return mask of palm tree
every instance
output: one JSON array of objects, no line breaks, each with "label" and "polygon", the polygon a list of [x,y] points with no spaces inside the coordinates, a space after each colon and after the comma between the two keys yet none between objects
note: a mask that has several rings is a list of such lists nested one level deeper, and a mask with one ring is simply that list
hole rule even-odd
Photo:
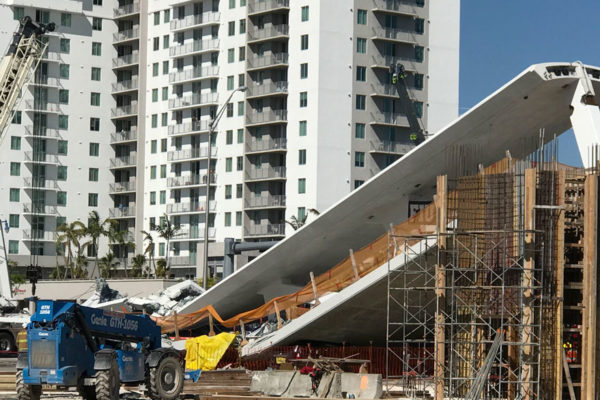
[{"label": "palm tree", "polygon": [[[307,213],[300,219],[299,219],[295,216],[291,216],[290,219],[285,221],[288,224],[295,230],[297,230],[306,224],[307,219],[309,214]],[[320,213],[319,211],[313,208],[311,208],[307,211],[316,215],[319,215]]]},{"label": "palm tree", "polygon": [[158,232],[159,236],[167,241],[166,245],[167,249],[166,260],[166,270],[169,270],[170,266],[170,242],[173,237],[177,234],[180,228],[172,225],[167,214],[165,212],[164,217],[164,223],[160,224],[161,225],[155,227],[155,230]]},{"label": "palm tree", "polygon": [[57,246],[62,247],[63,253],[63,257],[65,257],[65,273],[63,279],[66,279],[68,269],[71,268],[71,274],[73,277],[73,246],[75,246],[78,256],[81,252],[82,247],[80,240],[85,234],[85,225],[79,221],[75,221],[68,224],[63,224],[56,229],[59,234],[56,240]]},{"label": "palm tree", "polygon": [[114,223],[111,227],[111,233],[112,240],[118,244],[119,255],[123,257],[124,261],[124,265],[125,277],[128,277],[127,260],[127,255],[130,250],[135,250],[135,243],[129,240],[129,232],[125,230],[113,229]]},{"label": "palm tree", "polygon": [[143,273],[143,268],[147,261],[145,255],[139,254],[136,255],[136,256],[132,258],[132,263],[131,276],[134,277],[141,277]]},{"label": "palm tree", "polygon": [[169,269],[167,266],[167,262],[163,259],[159,259],[156,263],[157,264],[155,274],[156,278],[167,278]]},{"label": "palm tree", "polygon": [[110,252],[100,259],[99,266],[99,273],[102,278],[110,278],[115,268],[119,265],[119,261],[117,260],[112,252]]},{"label": "palm tree", "polygon": [[88,225],[86,228],[86,233],[92,240],[91,246],[94,248],[95,256],[95,262],[93,270],[91,276],[93,278],[95,272],[98,267],[99,259],[98,242],[100,237],[109,235],[109,230],[111,225],[113,225],[115,221],[109,218],[102,221],[97,211],[94,210],[90,212],[88,219]]},{"label": "palm tree", "polygon": [[140,231],[144,234],[144,241],[148,241],[148,244],[144,250],[144,255],[147,255],[149,260],[150,267],[154,266],[153,267],[156,278],[156,265],[154,256],[155,248],[155,244],[152,235],[148,232],[144,230]]}]

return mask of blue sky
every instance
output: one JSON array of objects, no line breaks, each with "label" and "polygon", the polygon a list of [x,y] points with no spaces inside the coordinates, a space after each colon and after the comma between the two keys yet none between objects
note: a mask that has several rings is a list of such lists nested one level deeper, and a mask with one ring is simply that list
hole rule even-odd
[{"label": "blue sky", "polygon": [[[600,13],[600,0],[504,0],[500,1],[486,0],[461,0],[460,87],[460,114],[464,112],[511,79],[531,64],[556,61],[565,61],[569,62],[579,60],[587,64],[600,66],[600,25],[597,20]],[[573,134],[569,132],[560,136],[559,160],[574,165],[580,165],[581,161]]]}]

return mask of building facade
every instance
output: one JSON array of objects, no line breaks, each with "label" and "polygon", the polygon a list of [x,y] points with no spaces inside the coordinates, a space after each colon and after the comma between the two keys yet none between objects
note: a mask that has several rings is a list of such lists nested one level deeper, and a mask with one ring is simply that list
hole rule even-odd
[{"label": "building facade", "polygon": [[[21,124],[12,124],[5,136],[21,137],[21,150],[10,150],[10,138],[2,144],[3,163],[23,163],[22,172],[35,173],[25,165],[35,139],[26,131],[39,113],[45,114],[60,138],[44,138],[51,160],[46,177],[67,166],[67,181],[43,182],[51,215],[45,214],[43,227],[39,227],[39,215],[26,216],[26,205],[36,200],[29,197],[24,177],[7,176],[0,195],[12,198],[12,188],[20,188],[22,199],[1,205],[0,218],[7,220],[20,213],[19,228],[11,229],[7,238],[11,254],[28,256],[27,234],[35,228],[46,240],[42,254],[54,260],[55,221],[85,220],[93,208],[102,216],[116,219],[126,238],[136,246],[111,246],[117,258],[125,259],[144,251],[147,231],[156,241],[155,257],[169,256],[173,276],[201,276],[204,239],[208,236],[211,272],[219,274],[223,239],[229,237],[245,241],[279,240],[293,232],[292,222],[313,219],[316,212],[325,210],[414,147],[389,71],[389,64],[402,63],[406,69],[409,91],[426,132],[433,133],[458,115],[458,78],[459,0],[437,2],[422,0],[307,0],[119,1],[96,0],[76,1],[64,0],[53,9],[34,8],[28,0],[6,0],[12,12],[2,12],[9,28],[13,16],[41,14],[58,24],[57,32],[50,36],[49,54],[57,45],[56,61],[47,60],[49,73],[56,73],[56,87],[42,86],[56,102],[56,111],[27,109],[27,102],[47,95],[30,85],[19,108]],[[169,245],[152,230],[166,217],[179,228]],[[83,150],[94,139],[100,148],[97,160]],[[67,55],[60,50],[65,38],[75,45]],[[71,15],[70,28],[58,23],[65,12]],[[69,63],[72,75],[63,80],[60,70]],[[70,121],[66,133],[57,128],[66,115]],[[90,182],[91,168],[98,168],[98,182]],[[66,192],[67,206],[59,206],[59,192]],[[59,102],[65,90],[69,91],[68,105]],[[101,68],[101,79],[95,82],[92,70]],[[210,121],[222,115],[210,136]],[[68,141],[68,154],[59,153],[63,141]],[[91,193],[98,193],[97,203],[89,202]],[[94,105],[94,93],[99,93],[99,106]],[[13,32],[3,32],[3,39]]]}]

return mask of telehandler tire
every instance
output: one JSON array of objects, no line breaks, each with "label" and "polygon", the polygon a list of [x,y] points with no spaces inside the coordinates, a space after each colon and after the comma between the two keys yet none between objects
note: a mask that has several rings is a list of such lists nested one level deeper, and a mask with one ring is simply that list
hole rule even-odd
[{"label": "telehandler tire", "polygon": [[17,370],[16,377],[16,384],[17,400],[39,400],[42,393],[42,389],[41,385],[30,385],[24,384],[23,379],[23,370]]},{"label": "telehandler tire", "polygon": [[119,398],[120,385],[119,370],[117,361],[115,358],[112,362],[110,369],[98,371],[96,374],[96,381],[95,392],[97,400],[118,400]]},{"label": "telehandler tire", "polygon": [[146,385],[150,398],[154,400],[173,400],[178,398],[183,388],[184,378],[183,369],[179,360],[172,356],[166,356],[161,360],[157,366],[153,368],[149,368],[148,376],[148,380]]}]

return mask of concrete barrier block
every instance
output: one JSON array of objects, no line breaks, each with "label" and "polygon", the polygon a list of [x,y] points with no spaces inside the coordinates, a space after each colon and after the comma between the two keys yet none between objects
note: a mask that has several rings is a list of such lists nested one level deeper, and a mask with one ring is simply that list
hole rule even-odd
[{"label": "concrete barrier block", "polygon": [[382,376],[379,374],[365,374],[343,373],[341,377],[341,391],[346,393],[346,398],[352,393],[356,399],[377,399],[381,398],[383,390],[382,387]]}]

